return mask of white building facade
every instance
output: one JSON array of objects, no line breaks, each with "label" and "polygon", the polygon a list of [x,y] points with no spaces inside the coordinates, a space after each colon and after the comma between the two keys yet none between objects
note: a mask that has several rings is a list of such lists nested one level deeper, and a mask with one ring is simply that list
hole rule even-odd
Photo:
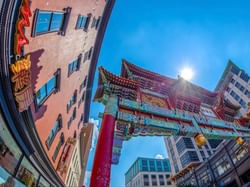
[{"label": "white building facade", "polygon": [[125,176],[125,186],[128,187],[175,187],[174,183],[170,180],[170,175],[171,173],[170,168],[170,164],[168,159],[162,159],[142,158],[137,158],[137,159],[132,165],[126,173]]},{"label": "white building facade", "polygon": [[233,104],[241,106],[240,113],[237,115],[241,116],[244,116],[247,111],[248,107],[247,105],[250,101],[250,78],[248,74],[243,70],[241,69],[231,61],[229,61],[220,80],[216,87],[215,91],[224,93],[225,99],[229,100]]}]

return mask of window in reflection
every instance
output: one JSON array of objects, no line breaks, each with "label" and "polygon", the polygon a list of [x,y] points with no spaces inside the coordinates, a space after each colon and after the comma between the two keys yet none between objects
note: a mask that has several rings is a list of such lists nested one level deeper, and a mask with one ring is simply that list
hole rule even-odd
[{"label": "window in reflection", "polygon": [[21,181],[27,186],[30,187],[35,187],[37,183],[37,181],[39,174],[29,162],[25,157],[24,157],[18,170],[17,177]]},{"label": "window in reflection", "polygon": [[7,128],[7,127],[1,115],[0,116],[0,165],[4,168],[10,173],[13,174],[20,158],[22,154],[21,150],[18,147]]}]

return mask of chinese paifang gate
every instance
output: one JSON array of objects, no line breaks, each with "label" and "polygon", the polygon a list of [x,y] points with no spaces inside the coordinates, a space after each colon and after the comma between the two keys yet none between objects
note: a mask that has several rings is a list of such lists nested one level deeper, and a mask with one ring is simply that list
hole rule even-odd
[{"label": "chinese paifang gate", "polygon": [[250,139],[250,129],[244,126],[249,120],[246,116],[239,119],[234,119],[240,107],[235,105],[224,99],[223,94],[209,91],[203,88],[189,82],[180,77],[175,79],[160,75],[143,69],[123,60],[121,76],[117,76],[109,72],[102,67],[99,68],[99,74],[98,87],[94,100],[105,104],[105,109],[104,113],[100,115],[102,122],[95,154],[90,185],[92,187],[109,187],[111,164],[118,164],[123,141],[128,140],[132,137],[139,136],[181,136],[194,137],[198,146],[202,146],[206,143],[206,139],[235,139],[239,145],[245,141]]}]

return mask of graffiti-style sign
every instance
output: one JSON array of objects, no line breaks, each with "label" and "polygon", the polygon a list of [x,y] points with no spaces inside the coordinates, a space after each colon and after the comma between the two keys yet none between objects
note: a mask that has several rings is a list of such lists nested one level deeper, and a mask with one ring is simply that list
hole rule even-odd
[{"label": "graffiti-style sign", "polygon": [[25,35],[24,27],[29,27],[30,25],[29,17],[31,17],[30,3],[29,0],[22,0],[21,6],[20,6],[18,19],[16,25],[16,29],[14,43],[14,53],[17,55],[21,55],[21,50],[23,46],[29,43],[29,41]]},{"label": "graffiti-style sign", "polygon": [[10,68],[13,75],[11,79],[11,80],[14,85],[13,90],[14,88],[14,93],[16,101],[18,104],[18,108],[19,112],[21,112],[28,109],[28,107],[32,104],[33,100],[33,95],[31,83],[31,64],[30,57],[28,54],[27,56],[21,59],[16,61],[15,64],[11,64]]}]

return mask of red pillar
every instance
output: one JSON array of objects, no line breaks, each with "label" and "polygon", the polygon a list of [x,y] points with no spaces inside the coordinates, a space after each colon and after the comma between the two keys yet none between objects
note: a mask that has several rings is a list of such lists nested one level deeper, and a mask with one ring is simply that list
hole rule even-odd
[{"label": "red pillar", "polygon": [[115,118],[113,115],[106,113],[105,112],[102,121],[102,125],[99,134],[98,143],[97,143],[93,166],[92,171],[90,183],[90,187],[109,187],[110,181],[111,164],[112,156],[112,151],[114,134],[115,122]]}]

